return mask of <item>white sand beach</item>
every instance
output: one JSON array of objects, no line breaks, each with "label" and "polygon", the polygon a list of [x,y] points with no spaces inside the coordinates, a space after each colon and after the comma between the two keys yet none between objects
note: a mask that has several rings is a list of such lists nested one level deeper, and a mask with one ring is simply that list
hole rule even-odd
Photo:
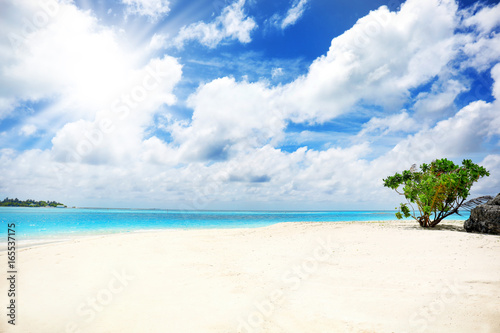
[{"label": "white sand beach", "polygon": [[[1,283],[3,311],[0,332],[54,333],[59,332],[173,332],[177,333],[214,332],[271,332],[275,333],[314,332],[500,332],[500,236],[469,234],[462,231],[463,221],[445,221],[436,230],[423,230],[414,222],[386,222],[282,223],[267,227],[251,229],[171,230],[99,236],[20,249],[17,254],[18,272],[16,310],[16,326],[8,325],[5,313],[7,281],[4,268]],[[6,252],[0,252],[0,262],[7,263]]]}]

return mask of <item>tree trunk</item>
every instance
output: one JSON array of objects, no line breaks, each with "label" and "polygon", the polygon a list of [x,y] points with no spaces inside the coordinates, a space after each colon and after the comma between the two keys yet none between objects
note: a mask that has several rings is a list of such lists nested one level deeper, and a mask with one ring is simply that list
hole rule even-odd
[{"label": "tree trunk", "polygon": [[418,220],[419,223],[421,227],[427,228],[433,226],[430,222],[429,216],[425,214],[424,215],[419,217]]}]

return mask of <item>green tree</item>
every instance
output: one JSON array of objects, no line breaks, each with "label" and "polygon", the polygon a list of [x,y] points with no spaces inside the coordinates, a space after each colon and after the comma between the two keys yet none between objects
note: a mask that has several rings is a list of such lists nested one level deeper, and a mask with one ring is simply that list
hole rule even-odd
[{"label": "green tree", "polygon": [[[434,161],[429,164],[422,164],[419,171],[413,165],[410,170],[406,170],[401,173],[397,173],[384,179],[384,186],[393,189],[400,195],[404,195],[409,203],[401,203],[395,216],[399,219],[410,216],[417,220],[422,227],[434,227],[446,217],[458,212],[459,208],[465,201],[473,184],[480,178],[485,176],[489,176],[489,172],[483,167],[473,163],[471,160],[463,160],[462,166],[456,165],[453,162],[446,159],[440,159]],[[416,205],[418,209],[418,215],[413,206]],[[399,187],[402,186],[402,193]]]},{"label": "green tree", "polygon": [[16,198],[15,199],[11,199],[7,197],[2,201],[0,201],[0,206],[26,207],[44,207],[48,206],[52,207],[56,207],[59,205],[63,206],[67,207],[66,206],[58,202],[54,201],[36,201],[32,199],[29,199],[25,201],[22,201]]}]

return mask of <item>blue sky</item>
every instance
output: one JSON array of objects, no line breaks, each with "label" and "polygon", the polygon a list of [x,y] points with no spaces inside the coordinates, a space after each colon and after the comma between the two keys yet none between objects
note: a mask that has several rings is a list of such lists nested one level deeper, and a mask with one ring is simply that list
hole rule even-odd
[{"label": "blue sky", "polygon": [[0,196],[55,200],[76,206],[177,208],[182,209],[392,209],[401,199],[382,185],[382,177],[443,156],[458,162],[467,157],[487,168],[492,174],[474,186],[472,195],[495,194],[500,187],[500,64],[500,6],[497,2],[417,0],[399,1],[329,1],[311,0],[261,1],[257,0],[213,1],[140,0],[86,1],[43,0],[39,2],[2,0],[0,61]]}]

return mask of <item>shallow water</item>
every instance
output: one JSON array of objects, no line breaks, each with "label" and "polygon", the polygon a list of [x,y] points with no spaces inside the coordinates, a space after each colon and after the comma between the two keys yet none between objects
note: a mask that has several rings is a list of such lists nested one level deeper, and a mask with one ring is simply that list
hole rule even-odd
[{"label": "shallow water", "polygon": [[[372,221],[395,220],[394,210],[388,211],[197,211],[114,209],[84,209],[0,207],[0,221],[2,226],[0,243],[6,242],[7,234],[7,224],[16,223],[16,238],[25,241],[33,240],[42,241],[48,241],[52,239],[71,238],[78,236],[147,230],[165,229],[222,228],[250,228],[270,225],[281,222],[316,221],[326,221],[330,222],[343,221]],[[465,216],[452,215],[449,219],[462,220],[467,218],[469,214]]]}]

